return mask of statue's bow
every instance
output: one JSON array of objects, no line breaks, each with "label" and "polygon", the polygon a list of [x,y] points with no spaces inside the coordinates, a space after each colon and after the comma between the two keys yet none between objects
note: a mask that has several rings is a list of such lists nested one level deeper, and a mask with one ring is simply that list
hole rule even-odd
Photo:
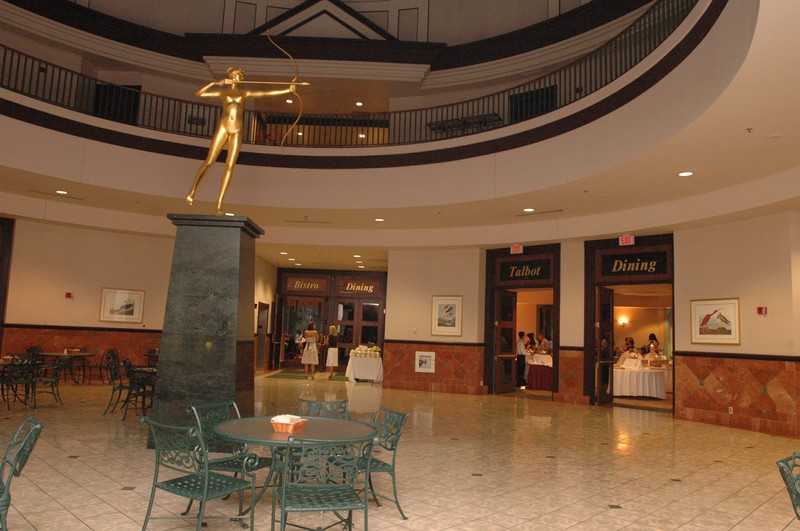
[{"label": "statue's bow", "polygon": [[285,55],[291,62],[294,73],[294,77],[290,83],[290,91],[296,98],[299,104],[299,111],[297,117],[288,129],[287,129],[282,138],[280,144],[282,150],[286,140],[293,130],[295,130],[303,114],[303,104],[301,96],[296,90],[296,85],[309,85],[305,82],[299,82],[299,69],[296,61],[291,54],[275,42],[269,33],[265,33],[271,44]]}]

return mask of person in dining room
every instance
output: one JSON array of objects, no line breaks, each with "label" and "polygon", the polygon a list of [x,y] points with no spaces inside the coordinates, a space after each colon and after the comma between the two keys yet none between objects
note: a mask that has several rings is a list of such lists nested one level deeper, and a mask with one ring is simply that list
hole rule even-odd
[{"label": "person in dining room", "polygon": [[539,332],[539,351],[544,354],[548,354],[548,355],[552,354],[552,346],[549,340],[545,336],[544,332]]},{"label": "person in dining room", "polygon": [[518,331],[518,340],[516,344],[516,357],[517,361],[516,372],[516,387],[520,388],[524,388],[526,384],[525,380],[526,364],[526,336],[524,331]]},{"label": "person in dining room", "polygon": [[663,359],[659,351],[659,343],[657,339],[656,335],[651,333],[649,337],[649,343],[648,352],[644,355],[644,360],[649,362],[656,361]]},{"label": "person in dining room", "polygon": [[335,325],[330,325],[329,329],[329,333],[326,339],[327,350],[326,351],[326,366],[328,374],[328,379],[332,379],[339,363],[338,358],[338,332]]},{"label": "person in dining room", "polygon": [[657,336],[653,333],[651,333],[648,338],[649,350],[650,352],[654,352],[655,354],[659,354],[660,346]]},{"label": "person in dining room", "polygon": [[536,339],[535,334],[531,332],[526,334],[526,352],[533,353],[537,351],[538,347],[538,342]]},{"label": "person in dining room", "polygon": [[620,365],[624,364],[624,363],[632,353],[636,351],[635,342],[633,337],[629,336],[625,338],[625,345],[623,349],[617,362]]},{"label": "person in dining room", "polygon": [[314,375],[319,362],[318,349],[319,335],[315,328],[314,322],[313,321],[308,324],[307,330],[303,333],[302,340],[304,343],[303,353],[301,361],[304,367],[306,379],[312,379]]}]

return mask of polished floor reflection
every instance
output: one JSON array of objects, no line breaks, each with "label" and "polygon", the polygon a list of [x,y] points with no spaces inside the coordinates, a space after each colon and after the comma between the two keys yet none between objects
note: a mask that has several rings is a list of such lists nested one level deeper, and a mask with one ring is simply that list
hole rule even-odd
[{"label": "polished floor reflection", "polygon": [[[676,420],[668,413],[622,408],[575,406],[516,396],[470,396],[385,389],[366,383],[353,384],[337,381],[257,377],[256,411],[266,415],[294,412],[299,396],[321,399],[349,398],[354,418],[369,419],[380,404],[411,413],[399,448],[399,497],[409,520],[402,520],[394,506],[370,507],[369,526],[375,530],[479,530],[720,529],[759,530],[800,529],[774,462],[800,447],[793,439]],[[101,415],[111,389],[101,385],[62,385],[63,407],[44,397],[35,413],[13,403],[11,413],[3,409],[0,431],[5,437],[30,413],[45,423],[43,434],[23,475],[12,482],[12,507],[8,513],[11,530],[132,530],[141,528],[153,472],[153,452],[145,447],[146,431],[132,414],[123,422],[120,413]],[[155,515],[184,510],[184,501],[161,493]],[[270,529],[270,495],[257,506],[256,529]],[[321,526],[332,521],[326,515],[312,514],[299,518],[306,526]],[[194,525],[171,521],[153,522],[151,529],[190,529]],[[236,522],[211,520],[208,529],[241,529]],[[235,505],[234,499],[209,503],[209,512]],[[377,477],[376,488],[390,492],[389,478]]]}]

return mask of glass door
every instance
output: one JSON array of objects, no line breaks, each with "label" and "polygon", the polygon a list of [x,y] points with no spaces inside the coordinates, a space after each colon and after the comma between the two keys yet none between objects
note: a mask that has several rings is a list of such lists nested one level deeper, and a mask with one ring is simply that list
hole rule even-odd
[{"label": "glass door", "polygon": [[595,362],[596,374],[596,404],[609,403],[613,401],[613,380],[614,366],[613,351],[614,339],[613,335],[614,329],[614,290],[598,286],[597,292],[595,353],[596,352]]},{"label": "glass door", "polygon": [[307,329],[309,322],[314,322],[318,332],[324,335],[324,331],[319,330],[325,318],[324,312],[325,302],[324,297],[296,297],[288,296],[282,310],[281,332],[285,339],[285,358],[290,359],[299,355],[299,343],[303,333]]},{"label": "glass door", "polygon": [[494,364],[495,368],[494,373],[494,393],[510,393],[515,391],[516,379],[516,337],[515,333],[516,323],[516,308],[517,298],[516,293],[508,291],[498,291],[495,315],[495,329],[496,333],[495,344]]},{"label": "glass door", "polygon": [[336,305],[336,318],[334,323],[337,327],[339,334],[339,346],[349,350],[359,345],[380,345],[383,337],[382,329],[383,325],[383,310],[381,302],[373,301],[339,300]]}]

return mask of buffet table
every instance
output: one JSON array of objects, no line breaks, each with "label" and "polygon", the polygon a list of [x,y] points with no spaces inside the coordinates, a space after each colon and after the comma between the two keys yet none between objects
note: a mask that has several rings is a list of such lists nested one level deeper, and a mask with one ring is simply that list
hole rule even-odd
[{"label": "buffet table", "polygon": [[615,367],[613,377],[614,389],[613,396],[644,396],[665,399],[666,395],[665,390],[666,377],[667,369],[658,368],[652,369],[648,368],[636,369],[631,369]]},{"label": "buffet table", "polygon": [[350,355],[345,374],[350,382],[362,381],[364,380],[376,383],[382,382],[383,376],[383,370],[382,359],[379,357],[362,357]]},{"label": "buffet table", "polygon": [[529,367],[526,383],[526,389],[533,390],[539,390],[552,391],[553,375],[553,368],[545,365],[535,365],[531,364]]},{"label": "buffet table", "polygon": [[526,389],[552,391],[553,385],[553,360],[552,355],[539,353],[526,355],[527,360],[528,370],[526,380]]}]

